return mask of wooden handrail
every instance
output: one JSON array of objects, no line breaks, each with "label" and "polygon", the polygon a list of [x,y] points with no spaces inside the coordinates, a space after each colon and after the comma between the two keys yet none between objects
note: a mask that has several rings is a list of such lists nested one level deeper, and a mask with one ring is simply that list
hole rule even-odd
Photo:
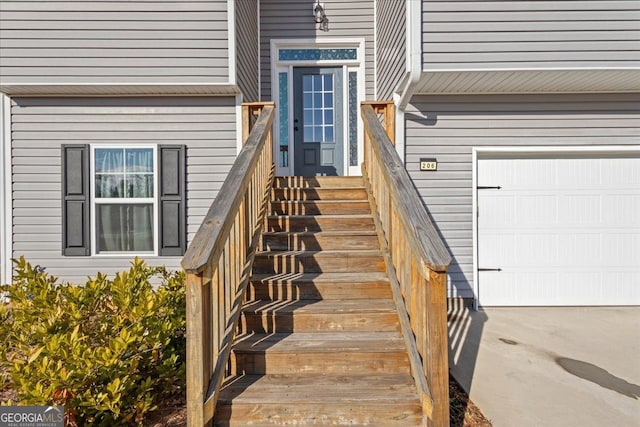
[{"label": "wooden handrail", "polygon": [[423,421],[426,426],[449,426],[447,313],[446,304],[446,271],[452,258],[429,218],[402,162],[393,145],[394,126],[380,121],[379,114],[386,120],[393,120],[393,104],[389,102],[375,103],[362,103],[361,110],[365,131],[365,146],[363,172],[390,277],[394,299],[399,313],[402,332],[408,347],[412,373],[423,402]]},{"label": "wooden handrail", "polygon": [[187,425],[200,427],[211,423],[222,381],[227,376],[232,343],[235,335],[257,245],[261,232],[274,174],[272,151],[272,126],[275,108],[274,103],[252,104],[243,106],[243,117],[248,117],[259,109],[259,116],[252,128],[248,119],[242,131],[250,132],[240,152],[218,194],[188,248],[182,261],[182,266],[186,273],[187,313]]}]

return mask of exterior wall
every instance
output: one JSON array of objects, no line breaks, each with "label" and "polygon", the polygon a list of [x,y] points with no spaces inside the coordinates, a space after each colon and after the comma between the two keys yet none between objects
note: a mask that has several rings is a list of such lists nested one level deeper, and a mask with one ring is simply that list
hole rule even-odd
[{"label": "exterior wall", "polygon": [[[62,257],[61,252],[61,145],[73,143],[100,143],[125,144],[147,143],[160,144],[183,144],[187,146],[187,220],[188,242],[193,237],[236,157],[235,97],[201,97],[189,98],[171,97],[167,98],[13,98],[11,110],[12,119],[13,217],[13,257],[24,255],[31,262],[46,267],[48,272],[68,281],[84,281],[87,275],[100,271],[111,274],[128,267],[131,257]],[[163,264],[170,268],[179,269],[181,257],[148,257],[149,264]]]},{"label": "exterior wall", "polygon": [[316,2],[311,0],[304,1],[296,0],[260,0],[261,91],[263,100],[271,100],[271,73],[270,42],[272,38],[330,40],[334,38],[365,38],[366,95],[367,99],[374,99],[374,0],[329,0],[323,1],[329,22],[329,32],[319,30],[313,19],[313,9]]},{"label": "exterior wall", "polygon": [[229,81],[227,1],[181,1],[161,2],[151,1],[103,2],[71,1],[67,2],[26,1],[1,1],[0,6],[0,71],[2,83],[63,84],[130,83],[223,83]]},{"label": "exterior wall", "polygon": [[394,92],[406,72],[406,2],[398,0],[384,0],[377,3],[376,12],[376,84],[377,93],[374,97],[378,100],[392,100]]},{"label": "exterior wall", "polygon": [[481,0],[472,2],[423,0],[423,69],[506,69],[549,68],[640,67],[640,4],[634,0],[581,2],[569,0],[543,1],[493,1]]},{"label": "exterior wall", "polygon": [[243,101],[248,102],[259,101],[259,51],[258,0],[244,0],[235,2],[236,50],[237,83],[243,95]]},{"label": "exterior wall", "polygon": [[[488,95],[466,96],[415,96],[406,112],[406,167],[428,210],[454,258],[450,268],[451,292],[453,296],[471,297],[473,284],[472,245],[472,147],[491,146],[567,146],[640,144],[640,94],[595,94],[591,95]],[[437,158],[439,169],[435,172],[419,172],[419,157]]]}]

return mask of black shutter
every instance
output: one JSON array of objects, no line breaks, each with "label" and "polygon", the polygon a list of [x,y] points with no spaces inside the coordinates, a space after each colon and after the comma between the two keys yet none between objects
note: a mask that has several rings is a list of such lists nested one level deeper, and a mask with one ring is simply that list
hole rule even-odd
[{"label": "black shutter", "polygon": [[159,201],[159,256],[182,256],[186,249],[186,166],[185,145],[159,145],[159,172],[160,176]]},{"label": "black shutter", "polygon": [[90,256],[90,225],[89,172],[89,145],[62,145],[62,254],[66,256]]}]

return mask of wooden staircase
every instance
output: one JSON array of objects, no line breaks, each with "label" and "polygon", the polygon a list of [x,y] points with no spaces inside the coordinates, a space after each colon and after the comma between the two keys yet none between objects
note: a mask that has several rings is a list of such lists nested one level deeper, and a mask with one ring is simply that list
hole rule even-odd
[{"label": "wooden staircase", "polygon": [[218,426],[273,425],[365,425],[404,426],[421,425],[423,410],[410,369],[408,352],[400,330],[400,324],[362,178],[351,177],[276,178],[260,249],[256,256],[236,339],[232,348],[231,376],[224,381],[215,410],[214,424]]}]

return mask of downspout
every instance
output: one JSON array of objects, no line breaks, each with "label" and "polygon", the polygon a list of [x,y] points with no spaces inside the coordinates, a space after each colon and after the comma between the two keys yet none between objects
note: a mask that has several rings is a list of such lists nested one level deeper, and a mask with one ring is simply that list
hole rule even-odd
[{"label": "downspout", "polygon": [[422,71],[422,31],[421,26],[422,20],[421,13],[422,15],[421,1],[411,0],[406,0],[407,55],[407,69],[409,76],[404,87],[400,92],[400,96],[396,107],[404,112],[412,97],[420,80]]},{"label": "downspout", "polygon": [[404,118],[406,108],[412,97],[421,78],[422,70],[422,13],[421,0],[406,0],[406,73],[405,77],[400,85],[401,89],[395,93],[394,99],[396,106],[396,150],[403,162],[405,158],[405,122]]}]

